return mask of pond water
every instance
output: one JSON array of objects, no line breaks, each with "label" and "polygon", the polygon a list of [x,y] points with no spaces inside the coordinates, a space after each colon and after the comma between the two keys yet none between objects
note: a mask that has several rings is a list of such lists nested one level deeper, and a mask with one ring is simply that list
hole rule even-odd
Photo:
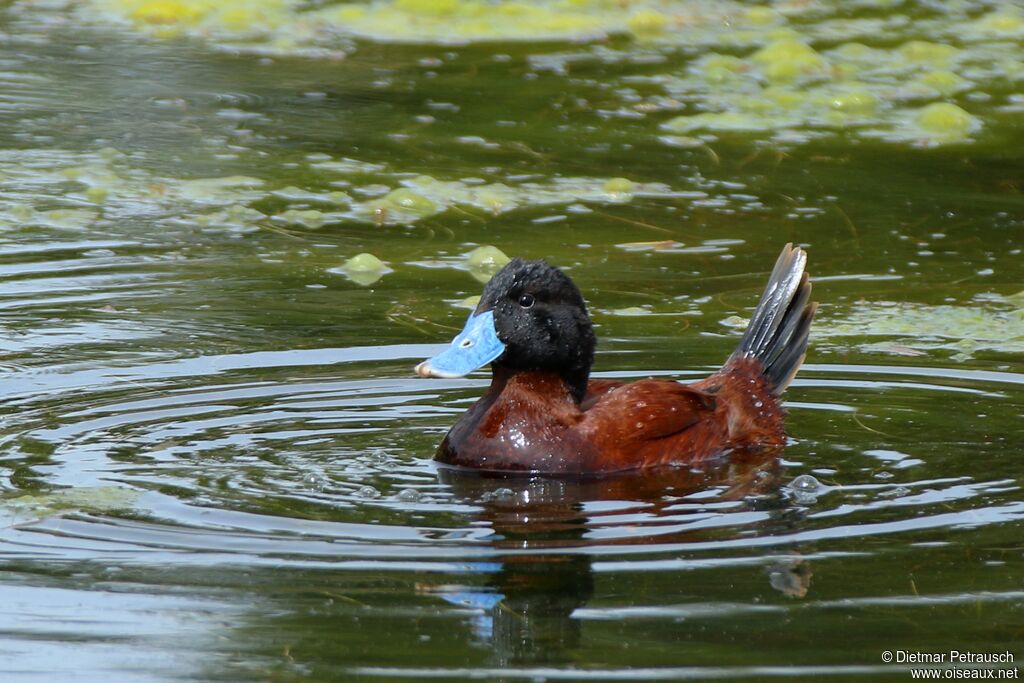
[{"label": "pond water", "polygon": [[[497,19],[481,24],[464,5],[408,0],[370,5],[225,4],[166,2],[11,2],[0,8],[0,372],[0,667],[6,681],[645,680],[909,679],[906,665],[882,663],[883,650],[1020,652],[1024,575],[1024,369],[1024,20],[1015,7],[982,3],[779,3],[773,7],[692,3],[496,3]],[[786,396],[792,442],[780,458],[725,460],[697,470],[587,482],[483,479],[443,472],[430,458],[447,428],[488,383],[484,372],[463,380],[420,380],[411,369],[457,332],[488,270],[466,256],[480,245],[565,266],[587,296],[600,338],[596,376],[701,378],[728,356],[783,243],[806,245],[819,308],[807,364]]]}]

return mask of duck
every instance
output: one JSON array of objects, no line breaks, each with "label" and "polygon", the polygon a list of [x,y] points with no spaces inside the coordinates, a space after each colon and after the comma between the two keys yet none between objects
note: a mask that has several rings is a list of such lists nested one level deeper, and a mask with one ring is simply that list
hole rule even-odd
[{"label": "duck", "polygon": [[487,282],[478,304],[461,331],[442,352],[416,365],[415,374],[427,378],[457,378],[490,364],[490,388],[452,425],[437,450],[435,460],[453,468],[506,475],[519,474],[582,477],[690,466],[735,453],[781,449],[786,442],[782,396],[805,359],[814,311],[805,250],[787,243],[777,259],[765,289],[736,348],[717,372],[691,384],[668,378],[647,378],[629,382],[591,378],[597,340],[584,298],[572,279],[558,268],[542,260],[512,259]]}]

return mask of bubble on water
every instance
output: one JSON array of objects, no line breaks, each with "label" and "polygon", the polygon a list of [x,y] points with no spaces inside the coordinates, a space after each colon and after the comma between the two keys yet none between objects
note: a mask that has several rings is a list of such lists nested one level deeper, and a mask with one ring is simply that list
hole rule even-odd
[{"label": "bubble on water", "polygon": [[410,488],[404,488],[395,496],[399,501],[412,503],[420,501],[422,497],[422,493],[416,489]]},{"label": "bubble on water", "polygon": [[515,498],[515,493],[509,488],[504,487],[483,493],[480,498],[480,502],[512,502]]},{"label": "bubble on water", "polygon": [[356,495],[361,498],[372,499],[379,498],[381,494],[376,488],[368,485],[360,487],[356,492]]},{"label": "bubble on water", "polygon": [[797,477],[791,481],[788,487],[792,494],[795,501],[800,504],[807,504],[814,503],[819,495],[824,492],[825,487],[821,484],[819,480],[813,476],[808,474],[804,474]]},{"label": "bubble on water", "polygon": [[822,487],[821,483],[812,475],[804,474],[794,478],[789,487],[795,491],[810,492],[818,492]]},{"label": "bubble on water", "polygon": [[909,488],[902,486],[897,486],[895,488],[883,491],[878,494],[881,498],[899,498],[911,493]]},{"label": "bubble on water", "polygon": [[360,466],[368,466],[373,469],[380,472],[387,472],[394,471],[401,468],[401,463],[394,458],[389,452],[379,449],[375,449],[367,454],[360,464]]},{"label": "bubble on water", "polygon": [[318,473],[308,473],[303,478],[303,485],[308,489],[317,492],[323,492],[327,487],[329,482],[324,476]]}]

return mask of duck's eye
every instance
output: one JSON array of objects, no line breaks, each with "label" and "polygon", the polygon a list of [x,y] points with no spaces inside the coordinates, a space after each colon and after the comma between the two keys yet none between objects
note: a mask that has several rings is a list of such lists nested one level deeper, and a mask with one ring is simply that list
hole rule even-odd
[{"label": "duck's eye", "polygon": [[518,302],[521,307],[525,308],[529,308],[533,306],[535,302],[534,296],[528,293],[527,293],[520,296]]}]

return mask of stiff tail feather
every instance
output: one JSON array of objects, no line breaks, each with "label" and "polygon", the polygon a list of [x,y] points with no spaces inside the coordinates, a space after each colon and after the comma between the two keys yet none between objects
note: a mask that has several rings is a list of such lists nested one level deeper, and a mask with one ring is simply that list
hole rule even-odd
[{"label": "stiff tail feather", "polygon": [[807,257],[806,252],[790,243],[785,246],[777,261],[765,290],[752,316],[744,335],[729,360],[754,358],[762,364],[764,376],[771,382],[774,395],[780,395],[792,381],[805,358],[810,327],[817,305],[810,301],[811,285],[805,268]]}]

